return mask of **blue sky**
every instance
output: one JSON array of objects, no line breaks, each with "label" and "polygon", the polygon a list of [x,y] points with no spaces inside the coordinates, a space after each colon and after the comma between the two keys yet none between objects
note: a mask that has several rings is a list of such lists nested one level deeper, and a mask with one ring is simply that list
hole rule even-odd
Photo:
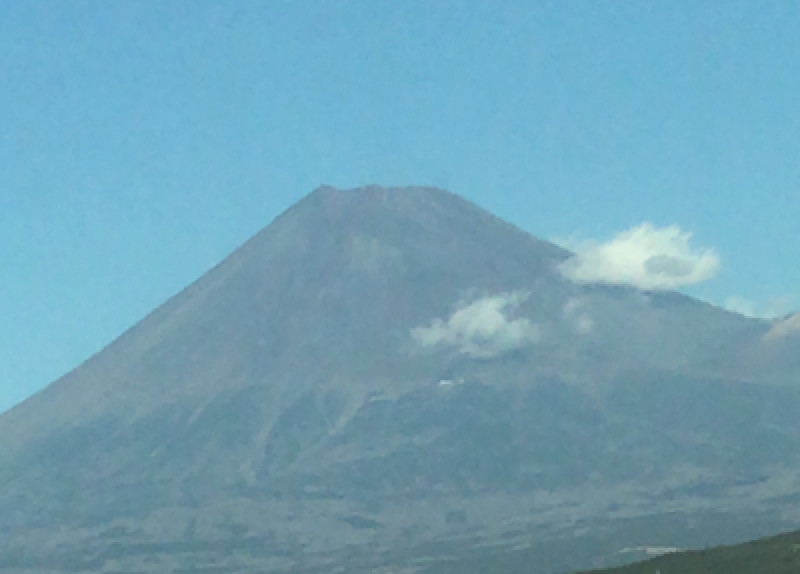
[{"label": "blue sky", "polygon": [[541,237],[602,242],[645,222],[692,233],[691,246],[711,249],[719,264],[684,291],[719,304],[737,296],[758,313],[790,309],[800,295],[800,34],[800,4],[793,2],[658,2],[402,1],[192,2],[4,2],[0,8],[0,305],[0,410],[9,407],[80,363],[203,272],[317,185],[434,184],[455,191]]}]

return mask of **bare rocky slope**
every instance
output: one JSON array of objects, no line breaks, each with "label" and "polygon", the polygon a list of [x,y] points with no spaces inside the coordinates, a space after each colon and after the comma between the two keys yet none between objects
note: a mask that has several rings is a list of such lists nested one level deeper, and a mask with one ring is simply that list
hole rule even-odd
[{"label": "bare rocky slope", "polygon": [[378,572],[434,572],[458,564],[479,567],[475,552],[524,553],[526,571],[546,573],[617,563],[637,557],[619,551],[647,545],[683,547],[734,541],[787,529],[800,522],[800,340],[795,333],[767,336],[774,325],[733,314],[673,292],[644,292],[632,288],[571,283],[559,269],[572,254],[510,225],[449,192],[428,188],[338,190],[323,186],[298,203],[208,273],[153,312],[94,357],[15,409],[0,415],[0,570],[7,572]]}]

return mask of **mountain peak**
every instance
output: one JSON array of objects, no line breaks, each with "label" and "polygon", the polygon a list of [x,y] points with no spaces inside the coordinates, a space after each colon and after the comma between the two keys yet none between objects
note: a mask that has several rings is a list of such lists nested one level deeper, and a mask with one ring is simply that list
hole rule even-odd
[{"label": "mountain peak", "polygon": [[542,240],[502,220],[465,198],[440,188],[428,186],[387,187],[372,185],[342,190],[329,185],[322,185],[279,216],[274,223],[259,234],[260,242],[273,241],[272,235],[276,228],[293,228],[297,232],[296,241],[302,244],[308,236],[320,241],[350,236],[367,236],[382,243],[391,243],[404,250],[413,247],[435,251],[445,245],[450,249],[454,248],[458,241],[479,242],[501,249],[518,250],[520,241],[527,250],[533,247],[544,261],[562,260],[570,254],[561,248]]},{"label": "mountain peak", "polygon": [[440,188],[429,186],[401,186],[397,187],[372,185],[344,189],[326,185],[319,186],[286,212],[310,212],[316,210],[321,210],[331,217],[340,216],[377,215],[381,212],[385,215],[389,213],[411,217],[429,216],[449,211],[451,216],[470,214],[475,218],[497,220],[495,217],[468,200],[458,195]]}]

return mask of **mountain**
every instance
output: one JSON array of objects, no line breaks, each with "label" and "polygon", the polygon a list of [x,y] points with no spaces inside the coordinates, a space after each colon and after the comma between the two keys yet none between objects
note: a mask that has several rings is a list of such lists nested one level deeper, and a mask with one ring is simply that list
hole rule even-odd
[{"label": "mountain", "polygon": [[675,293],[571,282],[561,270],[572,254],[500,220],[454,194],[433,188],[372,188],[352,190],[318,188],[207,273],[85,363],[0,418],[0,570],[11,572],[379,572],[432,572],[489,548],[492,556],[530,556],[540,573],[628,562],[627,547],[717,544],[765,535],[797,525],[800,496],[800,339],[782,324],[749,319]]}]

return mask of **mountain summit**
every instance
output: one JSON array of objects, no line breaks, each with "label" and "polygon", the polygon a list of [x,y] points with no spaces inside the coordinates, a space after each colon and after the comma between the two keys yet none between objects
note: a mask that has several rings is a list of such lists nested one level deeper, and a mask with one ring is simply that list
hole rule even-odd
[{"label": "mountain summit", "polygon": [[384,188],[373,186],[354,190],[316,189],[193,284],[161,306],[94,357],[0,419],[0,568],[10,571],[152,571],[287,572],[374,571],[388,566],[416,573],[487,544],[501,554],[524,548],[544,572],[624,560],[615,552],[623,547],[684,545],[701,526],[714,525],[718,543],[782,529],[793,520],[781,502],[798,496],[799,396],[795,341],[782,341],[781,360],[768,360],[769,326],[671,292],[646,292],[626,287],[572,283],[560,271],[570,252],[507,224],[454,194],[433,188]]}]

